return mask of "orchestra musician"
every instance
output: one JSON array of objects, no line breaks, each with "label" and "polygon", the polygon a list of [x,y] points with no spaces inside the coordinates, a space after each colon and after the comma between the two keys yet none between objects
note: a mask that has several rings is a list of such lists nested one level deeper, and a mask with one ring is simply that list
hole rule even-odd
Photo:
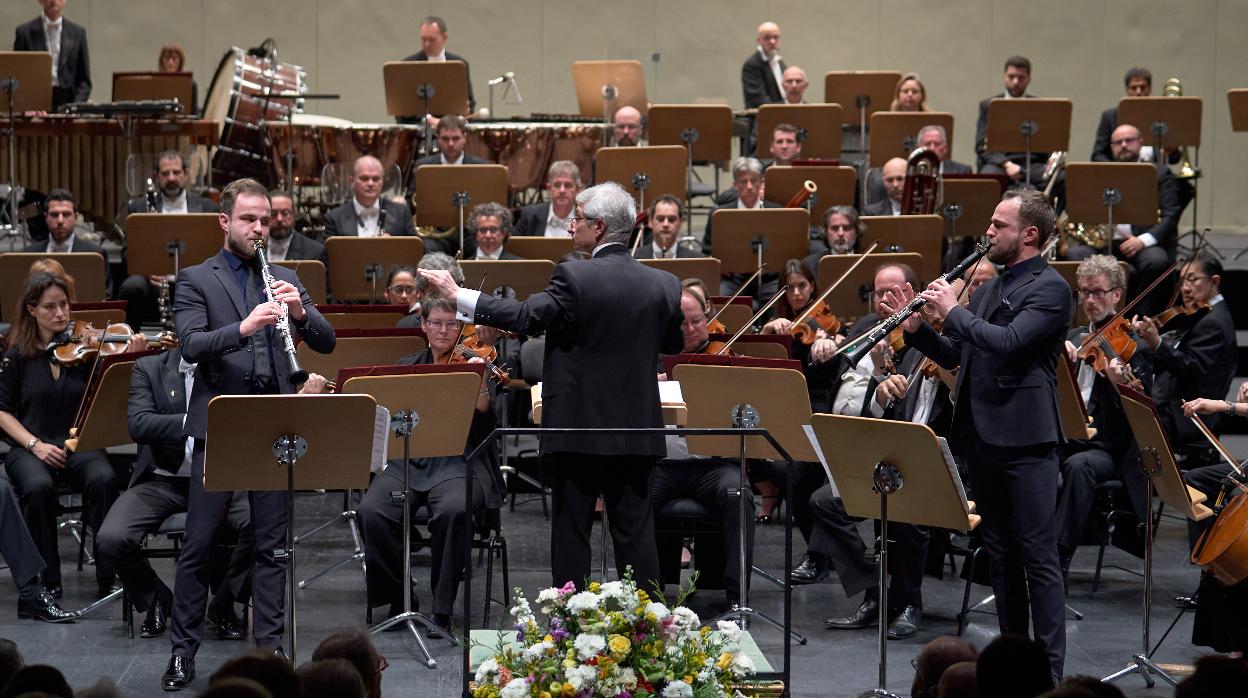
[{"label": "orchestra musician", "polygon": [[[1189,185],[1175,178],[1167,165],[1156,164],[1159,214],[1158,222],[1151,226],[1115,224],[1112,246],[1114,255],[1128,263],[1134,271],[1131,281],[1132,292],[1137,293],[1163,274],[1169,272],[1176,253],[1179,220],[1192,195]],[[1121,124],[1113,131],[1110,146],[1115,162],[1146,162],[1142,157],[1142,138],[1139,129],[1129,124]],[[1151,315],[1164,310],[1171,289],[1169,283],[1162,283],[1136,305],[1144,315]],[[1093,249],[1085,244],[1071,246],[1067,253],[1067,259],[1080,260],[1094,253]]]},{"label": "orchestra musician", "polygon": [[511,236],[513,227],[511,210],[495,202],[487,202],[475,205],[466,218],[466,243],[465,258],[480,260],[518,260],[522,258],[505,249],[505,243]]},{"label": "orchestra musician", "polygon": [[477,110],[468,62],[463,56],[446,51],[445,47],[449,37],[447,24],[443,18],[431,15],[424,18],[421,23],[419,33],[422,49],[417,53],[407,56],[403,61],[423,61],[434,62],[457,61],[463,62],[465,66],[466,88],[470,112]]},{"label": "orchestra musician", "polygon": [[[468,476],[466,456],[488,436],[495,426],[492,404],[495,388],[486,372],[477,397],[464,455],[415,459],[407,464],[413,511],[422,506],[428,507],[432,562],[430,578],[433,598],[432,621],[444,630],[449,630],[455,599],[466,561],[464,541],[473,534],[472,521],[467,516],[463,478]],[[388,604],[390,617],[404,612],[402,549],[403,500],[392,495],[403,487],[402,459],[395,459],[375,477],[362,498],[358,510],[364,542],[368,606],[373,607]],[[448,364],[455,351],[464,324],[455,319],[455,301],[434,295],[422,299],[420,310],[421,326],[429,342],[425,349],[397,360],[398,365]],[[501,488],[494,450],[489,450],[472,463],[474,476],[472,507],[476,511],[501,507]],[[477,338],[491,345],[498,333],[490,327],[476,326]],[[412,609],[420,608],[412,589]]]},{"label": "orchestra musician", "polygon": [[[877,386],[892,370],[888,369],[894,349],[882,342],[873,351],[863,357],[856,366],[848,367],[841,376],[832,410],[836,414],[855,416],[869,416],[870,398]],[[870,293],[873,312],[860,318],[848,332],[846,337],[855,338],[867,332],[888,316],[883,304],[889,291],[905,286],[911,289],[920,287],[917,275],[909,265],[901,263],[888,263],[877,268]]]},{"label": "orchestra musician", "polygon": [[268,253],[270,262],[293,260],[318,260],[328,268],[328,258],[326,249],[324,244],[306,235],[298,233],[294,230],[295,215],[294,198],[290,193],[283,190],[270,190],[270,196],[272,217],[270,227]]},{"label": "orchestra musician", "polygon": [[1008,58],[1005,64],[1003,76],[1003,93],[982,100],[979,104],[979,114],[976,129],[976,152],[978,156],[978,172],[986,174],[1006,174],[1015,182],[1024,181],[1026,177],[1023,167],[1031,168],[1030,181],[1034,184],[1042,182],[1045,167],[1050,154],[1046,152],[1031,152],[1031,160],[1027,162],[1027,153],[1007,153],[987,150],[988,109],[992,98],[1033,98],[1026,91],[1031,79],[1031,63],[1026,57],[1015,55]]},{"label": "orchestra musician", "polygon": [[832,205],[823,214],[823,239],[812,241],[813,252],[802,260],[802,264],[810,273],[812,277],[817,277],[820,259],[826,255],[834,255],[851,254],[856,252],[862,228],[858,212],[852,205]]},{"label": "orchestra musician", "polygon": [[560,160],[552,163],[547,170],[546,179],[544,187],[549,195],[549,201],[522,207],[513,232],[517,236],[568,237],[569,222],[575,205],[575,199],[583,187],[579,169],[575,163],[567,160]]},{"label": "orchestra musician", "polygon": [[[1127,485],[1139,517],[1148,515],[1144,479],[1126,476],[1126,470],[1135,470],[1137,448],[1113,382],[1129,383],[1129,377],[1120,370],[1101,372],[1095,369],[1091,361],[1079,359],[1076,354],[1085,339],[1102,328],[1113,318],[1124,295],[1125,275],[1117,259],[1107,255],[1093,255],[1080,263],[1076,271],[1078,301],[1090,320],[1089,326],[1072,329],[1066,341],[1067,356],[1077,367],[1076,382],[1096,434],[1088,439],[1065,442],[1059,450],[1062,485],[1057,507],[1058,544],[1064,579],[1068,578],[1071,560],[1081,540],[1092,509],[1095,484],[1111,480],[1122,480]],[[1141,381],[1144,393],[1152,386],[1152,352],[1138,342],[1128,362],[1130,374]],[[1117,360],[1112,349],[1107,358]]]},{"label": "orchestra musician", "polygon": [[613,116],[612,123],[612,145],[619,147],[625,147],[641,145],[644,129],[642,116],[639,110],[634,107],[626,105],[617,110]]},{"label": "orchestra musician", "polygon": [[419,307],[420,293],[415,268],[404,265],[393,265],[388,272],[386,285],[384,293],[385,303],[393,305],[401,305],[407,308],[407,314],[396,323],[396,327],[420,327]]},{"label": "orchestra musician", "polygon": [[[1111,137],[1118,125],[1118,107],[1114,106],[1104,110],[1101,114],[1091,157],[1091,161],[1108,162],[1116,161],[1111,146]],[[1125,95],[1129,97],[1147,97],[1151,95],[1152,87],[1152,73],[1147,69],[1139,66],[1128,69],[1124,76]],[[1154,157],[1151,146],[1142,146],[1142,161],[1152,161]],[[1182,156],[1181,149],[1173,149],[1169,158],[1171,164],[1177,164]]]},{"label": "orchestra musician", "polygon": [[[592,253],[592,259],[557,264],[547,289],[521,301],[496,298],[457,286],[448,271],[418,271],[440,295],[456,299],[459,313],[477,323],[530,335],[545,330],[543,427],[661,427],[663,423],[654,371],[659,353],[677,353],[683,346],[679,281],[669,273],[646,267],[632,258],[625,246],[637,217],[632,196],[616,183],[607,182],[579,193],[571,230],[576,250]],[[602,495],[608,512],[618,572],[630,564],[639,583],[660,579],[650,495],[652,463],[666,452],[662,436],[607,436],[551,435],[542,438],[541,447],[552,481],[552,576],[555,587],[567,582],[584,583],[591,566],[590,532],[597,496]]]},{"label": "orchestra musician", "polygon": [[[405,236],[414,234],[409,206],[404,202],[391,200],[381,196],[384,183],[384,171],[380,160],[371,155],[364,155],[354,161],[352,169],[352,199],[332,209],[324,215],[325,237],[331,237],[337,235],[371,237],[380,235]],[[381,215],[384,210],[384,222]]]},{"label": "orchestra musician", "polygon": [[[1051,674],[1062,675],[1065,652],[1065,599],[1057,547],[1054,503],[1057,499],[1058,464],[1055,445],[1061,441],[1054,370],[1072,313],[1070,287],[1039,253],[1055,229],[1055,211],[1041,191],[1009,191],[995,209],[986,236],[991,245],[987,259],[1007,267],[996,280],[983,285],[971,299],[969,308],[962,307],[948,283],[938,278],[921,293],[935,319],[945,323],[943,336],[913,314],[905,320],[905,340],[948,370],[960,365],[955,393],[961,396],[955,406],[951,433],[967,466],[983,523],[980,527],[989,555],[991,576],[1001,631],[1027,635],[1030,625],[1049,656]],[[905,287],[889,292],[883,306],[888,312],[898,311],[915,296]]]},{"label": "orchestra musician", "polygon": [[[97,533],[120,489],[115,472],[104,450],[70,451],[64,446],[94,368],[91,361],[62,366],[46,348],[64,341],[70,321],[70,285],[65,277],[46,271],[34,271],[25,278],[10,337],[11,345],[0,362],[0,426],[11,445],[5,460],[6,473],[20,499],[22,512],[31,536],[45,565],[42,574],[43,587],[55,598],[61,598],[63,592],[56,520],[60,513],[56,486],[67,484],[82,495],[85,524]],[[101,597],[111,592],[114,576],[110,567],[102,562],[96,565],[97,590]],[[134,334],[125,349],[136,351],[146,348],[146,339]]]},{"label": "orchestra musician", "polygon": [[[711,211],[707,218],[703,247],[706,255],[713,255],[712,246],[712,219],[716,210],[780,208],[780,205],[764,200],[764,167],[758,159],[751,157],[743,157],[735,160],[732,167],[733,179],[733,196],[725,197],[721,195],[720,200],[724,201]],[[745,281],[748,275],[725,275],[721,283],[721,295],[732,295],[740,284]],[[776,291],[775,278],[771,273],[763,274],[762,283],[756,293],[756,297],[770,297]]]},{"label": "orchestra musician", "polygon": [[682,201],[668,193],[654,198],[650,205],[648,215],[649,226],[652,233],[650,243],[640,245],[634,256],[639,259],[686,258],[701,258],[707,255],[678,243],[684,224],[682,212]]},{"label": "orchestra musician", "polygon": [[[672,500],[688,497],[696,500],[721,526],[721,548],[710,558],[723,561],[722,570],[702,572],[707,580],[722,577],[725,591],[725,602],[728,607],[739,601],[740,577],[740,544],[741,526],[745,525],[746,545],[746,570],[751,567],[754,535],[754,498],[746,496],[746,520],[741,520],[735,492],[741,485],[740,464],[728,459],[699,457],[689,453],[685,438],[681,436],[668,436],[666,457],[656,464],[651,495],[656,512]],[[684,340],[683,353],[706,353],[709,342],[707,323],[712,311],[710,304],[697,290],[686,288],[682,291],[680,304],[683,315],[682,329]]]},{"label": "orchestra musician", "polygon": [[773,22],[767,21],[759,25],[756,37],[756,49],[745,61],[741,70],[741,77],[744,99],[744,108],[755,109],[764,104],[784,102],[783,74],[787,67],[779,53],[781,35],[779,26]]},{"label": "orchestra musician", "polygon": [[439,149],[439,153],[423,156],[415,161],[414,167],[430,164],[490,164],[486,160],[465,152],[466,142],[467,121],[460,115],[446,115],[439,120],[435,129],[435,136]]},{"label": "orchestra musician", "polygon": [[894,216],[901,215],[901,201],[903,194],[908,165],[906,158],[894,157],[887,161],[881,169],[881,179],[887,197],[875,200],[863,206],[862,215],[867,216]]},{"label": "orchestra musician", "polygon": [[38,17],[16,27],[13,51],[44,51],[50,53],[52,60],[52,111],[58,111],[60,107],[68,103],[88,101],[92,88],[86,28],[63,17],[63,11],[66,0],[38,0],[44,11]]},{"label": "orchestra musician", "polygon": [[[164,73],[173,73],[184,72],[186,65],[185,51],[178,42],[170,42],[162,46],[158,58],[157,71]],[[187,113],[196,116],[200,114],[197,83],[192,79],[191,88],[191,103],[186,105]]]},{"label": "orchestra musician", "polygon": [[[188,404],[184,435],[194,438],[185,536],[177,568],[171,623],[172,655],[160,683],[166,691],[186,688],[195,678],[195,655],[201,643],[211,547],[227,520],[232,493],[205,490],[203,476],[208,402],[221,394],[294,394],[289,356],[282,350],[278,323],[285,319],[291,334],[299,337],[313,352],[331,353],[336,343],[335,331],[316,309],[294,272],[276,264],[269,269],[275,283],[265,290],[255,244],[267,242],[271,211],[267,188],[250,178],[228,184],[222,192],[219,219],[223,234],[223,250],[205,262],[180,271],[175,299],[176,326],[183,358],[197,365]],[[258,648],[284,656],[281,646],[286,563],[274,554],[285,546],[286,492],[248,492],[255,546],[252,564],[253,639]]]},{"label": "orchestra musician", "polygon": [[944,174],[970,174],[972,170],[971,166],[949,159],[948,140],[945,128],[938,124],[929,124],[922,127],[916,135],[916,142],[917,146],[933,152],[940,158],[940,166],[939,173]]},{"label": "orchestra musician", "polygon": [[796,126],[786,123],[776,124],[773,130],[769,151],[772,156],[772,160],[764,161],[764,169],[773,165],[789,166],[796,160],[801,159],[802,142],[799,138],[799,130]]},{"label": "orchestra musician", "polygon": [[890,111],[899,112],[923,112],[930,111],[926,101],[927,96],[925,87],[917,73],[908,73],[898,81],[895,91],[895,95],[891,103]]},{"label": "orchestra musician", "polygon": [[76,253],[93,252],[101,256],[105,275],[106,295],[112,298],[113,290],[112,276],[107,253],[97,244],[78,237],[75,231],[78,213],[76,199],[70,191],[59,187],[50,189],[46,196],[44,217],[49,233],[46,242],[36,241],[26,246],[22,251],[29,253]]},{"label": "orchestra musician", "polygon": [[789,66],[782,74],[782,83],[784,90],[786,104],[806,104],[805,93],[809,86],[806,71],[799,66]]}]

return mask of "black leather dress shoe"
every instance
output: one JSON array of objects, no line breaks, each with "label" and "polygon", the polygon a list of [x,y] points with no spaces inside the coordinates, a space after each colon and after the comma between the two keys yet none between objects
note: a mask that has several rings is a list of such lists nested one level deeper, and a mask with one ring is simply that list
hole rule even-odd
[{"label": "black leather dress shoe", "polygon": [[29,599],[18,599],[18,617],[41,620],[52,623],[58,623],[73,622],[79,615],[75,612],[66,611],[60,608],[56,601],[51,595],[45,591]]},{"label": "black leather dress shoe", "polygon": [[888,625],[887,635],[889,640],[899,640],[913,638],[920,631],[921,614],[921,608],[910,604]]},{"label": "black leather dress shoe", "polygon": [[792,585],[804,585],[818,582],[826,578],[829,574],[829,566],[827,558],[817,554],[807,553],[800,564],[791,572]]},{"label": "black leather dress shoe", "polygon": [[59,582],[44,585],[45,591],[54,598],[58,599],[63,597],[63,585]]},{"label": "black leather dress shoe", "polygon": [[245,630],[240,619],[236,615],[232,606],[225,608],[209,608],[206,617],[207,622],[216,626],[217,639],[228,640],[242,640],[245,635]]},{"label": "black leather dress shoe", "polygon": [[857,629],[869,627],[878,620],[879,608],[879,600],[871,599],[865,599],[854,613],[848,616],[840,618],[829,618],[824,621],[827,626],[838,629]]},{"label": "black leather dress shoe", "polygon": [[162,636],[167,631],[168,620],[171,610],[172,597],[162,596],[158,594],[147,611],[146,617],[140,628],[140,638],[153,638]]},{"label": "black leather dress shoe", "polygon": [[[448,634],[451,634],[451,629],[452,623],[451,616],[447,614],[434,613],[431,617],[433,623]],[[445,636],[438,633],[431,628],[426,628],[426,636],[430,638],[440,638]]]},{"label": "black leather dress shoe", "polygon": [[166,691],[177,691],[188,687],[195,678],[195,667],[193,659],[174,655],[170,660],[165,671],[161,677],[161,688]]},{"label": "black leather dress shoe", "polygon": [[272,654],[276,657],[285,661],[289,663],[289,658],[284,651],[282,647],[279,646],[273,650]]}]

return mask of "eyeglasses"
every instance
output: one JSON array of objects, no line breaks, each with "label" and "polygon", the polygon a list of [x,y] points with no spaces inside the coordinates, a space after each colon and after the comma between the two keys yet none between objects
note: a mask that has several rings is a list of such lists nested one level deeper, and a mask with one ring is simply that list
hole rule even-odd
[{"label": "eyeglasses", "polygon": [[1194,285],[1202,280],[1206,280],[1211,278],[1210,276],[1202,275],[1190,275],[1183,278],[1181,282]]},{"label": "eyeglasses", "polygon": [[1108,289],[1079,289],[1077,292],[1079,299],[1087,299],[1089,298],[1099,300],[1104,298],[1114,291],[1119,289],[1121,287],[1112,287]]},{"label": "eyeglasses", "polygon": [[704,315],[697,315],[688,318],[682,323],[682,327],[695,327],[706,323],[707,319]]},{"label": "eyeglasses", "polygon": [[476,228],[476,232],[486,234],[500,234],[502,231],[501,227],[497,226],[480,226]]},{"label": "eyeglasses", "polygon": [[415,286],[407,285],[394,285],[387,288],[388,291],[394,294],[401,295],[410,295],[416,293],[417,289]]},{"label": "eyeglasses", "polygon": [[585,216],[574,216],[569,219],[571,225],[575,225],[579,221],[593,222],[596,218]]},{"label": "eyeglasses", "polygon": [[458,330],[460,326],[459,321],[453,321],[423,320],[423,324],[430,329],[435,331]]}]

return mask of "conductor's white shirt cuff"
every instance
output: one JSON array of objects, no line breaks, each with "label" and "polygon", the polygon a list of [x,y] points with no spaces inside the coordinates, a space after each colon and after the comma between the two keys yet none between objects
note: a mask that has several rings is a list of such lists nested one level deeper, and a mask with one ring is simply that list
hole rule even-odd
[{"label": "conductor's white shirt cuff", "polygon": [[475,316],[475,309],[481,292],[474,289],[466,289],[460,288],[456,295],[457,315],[457,319],[465,322],[472,323]]}]

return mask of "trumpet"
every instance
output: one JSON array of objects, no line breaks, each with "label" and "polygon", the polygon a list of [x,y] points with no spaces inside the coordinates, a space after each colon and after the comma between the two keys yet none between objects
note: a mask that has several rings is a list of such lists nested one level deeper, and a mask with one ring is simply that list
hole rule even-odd
[{"label": "trumpet", "polygon": [[[280,316],[276,326],[282,340],[283,349],[287,356],[290,367],[288,378],[292,385],[301,385],[307,381],[308,372],[301,367],[298,360],[289,320],[289,308],[285,303],[281,303]],[[260,267],[266,298],[270,302],[276,302],[272,287],[277,281],[272,275],[269,267],[266,249],[266,243],[263,239],[254,241],[254,248]]]}]

